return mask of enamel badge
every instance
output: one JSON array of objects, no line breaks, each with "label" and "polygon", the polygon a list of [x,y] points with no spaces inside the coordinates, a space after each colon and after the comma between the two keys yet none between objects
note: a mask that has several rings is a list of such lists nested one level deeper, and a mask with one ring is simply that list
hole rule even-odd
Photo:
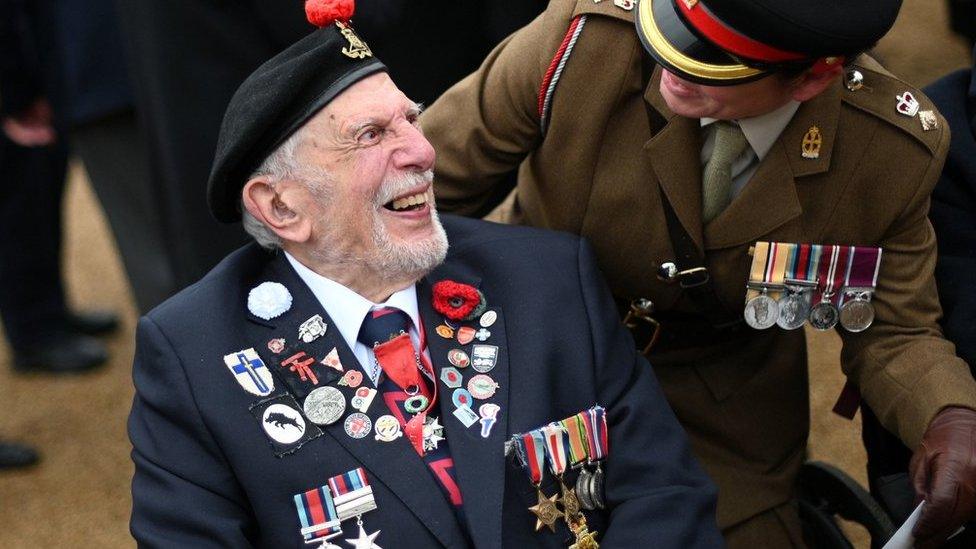
[{"label": "enamel badge", "polygon": [[905,116],[913,117],[919,112],[920,104],[911,92],[906,91],[896,97],[897,101],[896,108],[897,112]]},{"label": "enamel badge", "polygon": [[268,396],[274,389],[274,380],[269,370],[253,348],[250,348],[229,354],[224,356],[224,362],[240,385],[249,393],[260,396]]},{"label": "enamel badge", "polygon": [[320,315],[315,315],[299,325],[299,336],[302,341],[306,343],[310,343],[326,333],[327,327],[323,319]]}]

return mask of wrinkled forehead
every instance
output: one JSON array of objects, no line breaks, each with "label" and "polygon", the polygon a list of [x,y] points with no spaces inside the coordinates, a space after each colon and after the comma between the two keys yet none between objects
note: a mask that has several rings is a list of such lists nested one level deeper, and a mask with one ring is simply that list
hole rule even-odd
[{"label": "wrinkled forehead", "polygon": [[330,127],[341,128],[362,120],[383,120],[409,114],[418,107],[400,90],[386,73],[382,72],[366,78],[349,87],[325,107],[312,120],[313,124],[327,121]]}]

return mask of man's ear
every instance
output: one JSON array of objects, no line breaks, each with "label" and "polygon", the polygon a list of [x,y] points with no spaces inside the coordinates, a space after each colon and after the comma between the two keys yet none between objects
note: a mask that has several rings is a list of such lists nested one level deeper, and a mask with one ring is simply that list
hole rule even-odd
[{"label": "man's ear", "polygon": [[796,80],[792,83],[791,97],[798,102],[806,101],[818,95],[831,85],[835,79],[839,77],[843,72],[843,65],[839,63],[816,71],[812,70],[807,70]]},{"label": "man's ear", "polygon": [[261,176],[248,181],[242,191],[243,205],[255,218],[263,223],[283,240],[298,243],[306,242],[311,238],[313,225],[311,218],[302,206],[307,204],[307,193],[300,183],[288,180],[273,183]]}]

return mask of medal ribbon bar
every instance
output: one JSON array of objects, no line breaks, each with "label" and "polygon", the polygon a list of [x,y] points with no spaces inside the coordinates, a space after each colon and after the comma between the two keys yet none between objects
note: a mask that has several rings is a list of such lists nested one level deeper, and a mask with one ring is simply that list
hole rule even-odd
[{"label": "medal ribbon bar", "polygon": [[294,500],[302,528],[301,533],[306,541],[316,540],[323,538],[327,539],[341,534],[342,530],[332,497],[327,486],[323,486],[294,496]]},{"label": "medal ribbon bar", "polygon": [[579,414],[560,421],[567,434],[570,459],[570,465],[576,465],[588,459],[588,446],[585,440],[585,432]]}]

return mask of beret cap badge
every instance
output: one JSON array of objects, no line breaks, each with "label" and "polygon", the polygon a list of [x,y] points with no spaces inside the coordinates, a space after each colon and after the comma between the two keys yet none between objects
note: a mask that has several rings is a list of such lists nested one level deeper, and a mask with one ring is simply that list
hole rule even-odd
[{"label": "beret cap badge", "polygon": [[354,0],[307,0],[305,4],[306,15],[309,22],[321,28],[334,23],[339,29],[341,34],[349,43],[348,47],[343,47],[341,51],[346,56],[355,59],[362,59],[373,55],[369,47],[355,32],[348,24],[355,10]]}]

